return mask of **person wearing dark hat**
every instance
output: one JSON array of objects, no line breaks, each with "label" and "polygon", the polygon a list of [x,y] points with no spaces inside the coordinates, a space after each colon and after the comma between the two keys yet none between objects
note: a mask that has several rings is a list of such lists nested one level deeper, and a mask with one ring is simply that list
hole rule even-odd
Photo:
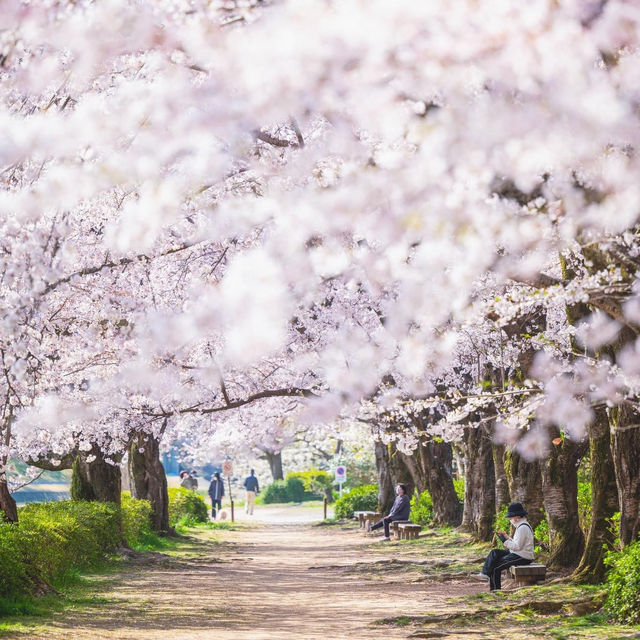
[{"label": "person wearing dark hat", "polygon": [[521,503],[512,503],[508,508],[506,516],[515,530],[512,538],[503,532],[496,532],[506,549],[492,549],[487,557],[481,572],[474,577],[490,582],[490,591],[501,590],[501,572],[512,566],[527,565],[534,560],[534,535],[533,530],[526,518],[527,513]]}]

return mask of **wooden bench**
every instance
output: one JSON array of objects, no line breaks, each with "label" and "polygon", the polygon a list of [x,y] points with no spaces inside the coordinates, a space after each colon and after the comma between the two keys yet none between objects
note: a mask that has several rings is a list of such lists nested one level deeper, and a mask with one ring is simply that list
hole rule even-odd
[{"label": "wooden bench", "polygon": [[380,513],[376,512],[364,512],[362,518],[363,516],[363,521],[364,533],[366,534],[368,533],[367,529],[367,525],[370,523],[372,525],[379,521],[382,517]]},{"label": "wooden bench", "polygon": [[364,527],[364,516],[367,514],[373,513],[374,512],[366,511],[354,511],[354,519],[358,520],[360,528]]},{"label": "wooden bench", "polygon": [[354,511],[354,518],[357,518],[359,523],[360,528],[366,528],[367,521],[371,519],[380,519],[380,514],[376,512],[370,511]]},{"label": "wooden bench", "polygon": [[400,524],[411,524],[411,521],[407,520],[401,521],[392,521],[390,524],[390,530],[393,538],[399,541],[400,537],[400,533],[398,528]]},{"label": "wooden bench", "polygon": [[404,540],[413,539],[417,539],[422,528],[421,525],[409,523],[400,523],[398,526],[399,535],[399,539]]},{"label": "wooden bench", "polygon": [[510,575],[515,579],[516,586],[524,586],[533,585],[544,581],[546,574],[546,566],[538,563],[533,563],[528,565],[514,566],[510,567],[509,570]]}]

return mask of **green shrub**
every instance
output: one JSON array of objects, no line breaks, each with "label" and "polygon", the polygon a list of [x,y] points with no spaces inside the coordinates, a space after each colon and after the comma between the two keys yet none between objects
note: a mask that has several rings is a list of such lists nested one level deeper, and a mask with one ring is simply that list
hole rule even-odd
[{"label": "green shrub", "polygon": [[548,522],[545,517],[534,530],[534,537],[536,544],[534,551],[537,553],[550,550],[550,532]]},{"label": "green shrub", "polygon": [[168,488],[169,500],[169,519],[171,527],[179,524],[187,526],[208,521],[208,507],[203,498],[198,494],[191,490],[182,488]]},{"label": "green shrub", "polygon": [[431,523],[433,512],[433,505],[431,496],[429,492],[426,490],[419,494],[416,490],[411,499],[411,505],[410,520],[415,523],[425,526]]},{"label": "green shrub", "polygon": [[141,500],[132,498],[129,492],[122,492],[122,500],[121,504],[122,518],[122,530],[123,536],[128,545],[132,546],[151,535],[151,521],[152,507],[150,502],[146,500]]},{"label": "green shrub", "polygon": [[69,568],[81,568],[94,562],[107,551],[121,544],[121,513],[117,505],[110,503],[64,501],[58,502],[27,505],[20,510],[19,516],[20,540],[30,564],[41,578],[48,582],[53,582],[67,572]]},{"label": "green shrub", "polygon": [[591,482],[579,482],[577,495],[579,520],[580,526],[585,534],[586,535],[590,528],[592,511],[592,489]]},{"label": "green shrub", "polygon": [[378,504],[378,487],[375,485],[366,485],[352,489],[335,503],[335,517],[349,519],[353,517],[354,511],[373,511],[377,510]]},{"label": "green shrub", "polygon": [[330,488],[332,487],[334,478],[332,474],[318,469],[312,469],[304,472],[289,472],[286,477],[287,482],[291,478],[299,478],[302,482],[304,486],[304,495],[303,499],[308,500],[317,499],[321,499],[326,496],[329,497]]},{"label": "green shrub", "polygon": [[465,504],[464,503],[465,484],[464,477],[459,479],[453,479],[453,483],[456,494],[461,505]]},{"label": "green shrub", "polygon": [[629,545],[619,552],[610,552],[607,556],[606,562],[610,569],[607,576],[608,588],[608,594],[605,606],[609,614],[617,621],[628,624],[640,624],[640,540]]},{"label": "green shrub", "polygon": [[261,495],[261,501],[263,504],[282,503],[290,502],[291,501],[286,482],[283,480],[277,480],[265,487]]},{"label": "green shrub", "polygon": [[125,492],[120,509],[116,504],[84,501],[67,501],[29,504],[19,509],[19,522],[15,524],[0,523],[0,611],[10,610],[15,599],[33,592],[44,581],[54,586],[61,584],[70,574],[93,565],[125,540],[131,545],[151,534],[150,525],[151,504],[147,501],[133,499]]},{"label": "green shrub", "polygon": [[288,501],[297,503],[302,502],[305,497],[305,490],[303,482],[300,478],[296,477],[288,477],[285,481],[286,486],[286,490],[289,497]]},{"label": "green shrub", "polygon": [[30,583],[28,569],[23,551],[23,546],[20,540],[20,529],[18,525],[1,522],[0,527],[0,598],[27,591]]},{"label": "green shrub", "polygon": [[0,597],[14,596],[28,592],[41,581],[57,585],[69,572],[86,567],[97,561],[108,551],[121,544],[121,511],[115,504],[107,503],[63,501],[58,502],[28,505],[19,509],[19,522],[15,524],[0,523]]},{"label": "green shrub", "polygon": [[511,525],[509,521],[506,516],[508,508],[505,504],[498,512],[495,517],[494,522],[494,531],[502,531],[508,534],[510,533]]}]

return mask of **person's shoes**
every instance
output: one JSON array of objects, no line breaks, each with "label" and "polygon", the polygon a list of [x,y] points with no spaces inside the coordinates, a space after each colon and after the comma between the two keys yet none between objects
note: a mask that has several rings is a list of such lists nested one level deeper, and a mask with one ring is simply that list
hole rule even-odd
[{"label": "person's shoes", "polygon": [[380,540],[383,542],[389,542],[391,540],[390,537],[384,537]]},{"label": "person's shoes", "polygon": [[478,572],[480,573],[475,573],[470,577],[484,581],[489,581],[489,576],[482,572]]}]

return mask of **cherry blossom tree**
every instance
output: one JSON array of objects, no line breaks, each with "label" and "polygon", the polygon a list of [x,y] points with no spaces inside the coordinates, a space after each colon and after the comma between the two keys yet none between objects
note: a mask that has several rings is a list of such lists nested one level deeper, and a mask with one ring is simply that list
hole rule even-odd
[{"label": "cherry blossom tree", "polygon": [[[601,437],[597,423],[612,430],[614,467],[624,543],[634,540],[640,527],[637,335],[638,331],[638,56],[640,13],[631,0],[539,0],[522,5],[502,0],[415,3],[407,7],[376,0],[217,3],[179,0],[33,3],[7,2],[0,38],[0,168],[2,221],[0,355],[2,359],[2,470],[10,456],[52,464],[73,452],[116,464],[126,449],[160,437],[211,438],[231,419],[238,439],[249,439],[278,412],[307,398],[315,423],[347,416],[367,420],[407,451],[428,437],[466,443],[469,478],[475,473],[471,452],[482,452],[477,481],[491,475],[504,489],[492,504],[488,483],[473,527],[486,533],[492,510],[517,486],[507,456],[537,467],[558,558],[576,554],[565,543],[581,538],[560,513],[573,510],[573,489],[566,487],[558,514],[550,497],[559,489],[557,466],[568,469]],[[0,506],[11,520],[17,515],[1,475]],[[525,496],[539,493],[535,478],[523,488]],[[238,419],[247,406],[262,418]]]}]

